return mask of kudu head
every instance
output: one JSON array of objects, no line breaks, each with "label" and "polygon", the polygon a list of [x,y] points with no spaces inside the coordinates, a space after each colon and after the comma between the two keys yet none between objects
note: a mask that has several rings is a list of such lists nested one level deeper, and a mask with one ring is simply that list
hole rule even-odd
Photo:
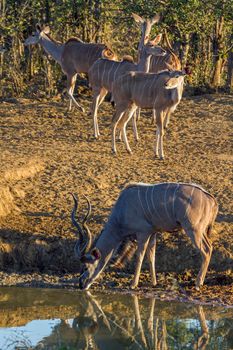
[{"label": "kudu head", "polygon": [[161,47],[159,45],[160,42],[162,37],[162,34],[158,34],[153,40],[147,41],[148,42],[144,45],[143,46],[141,52],[141,57],[144,55],[164,56],[166,55],[166,50],[165,50]]},{"label": "kudu head", "polygon": [[179,87],[183,83],[184,79],[184,78],[187,74],[185,70],[168,70],[168,75],[165,82],[165,89],[173,89]]},{"label": "kudu head", "polygon": [[46,26],[42,28],[39,24],[36,24],[36,31],[32,33],[32,35],[27,38],[24,43],[25,46],[34,45],[40,43],[40,41],[43,37],[44,36],[48,35],[50,33],[50,29],[49,26]]},{"label": "kudu head", "polygon": [[76,218],[76,214],[78,206],[78,200],[76,196],[72,194],[74,201],[74,205],[71,216],[72,221],[73,225],[78,229],[79,238],[75,245],[75,253],[80,261],[81,265],[81,270],[79,282],[80,289],[88,289],[88,288],[92,281],[101,257],[101,254],[98,248],[92,246],[93,241],[92,235],[87,225],[87,221],[91,214],[91,206],[90,202],[87,197],[85,197],[88,203],[88,210],[86,215],[82,223],[79,223]]},{"label": "kudu head", "polygon": [[145,18],[138,15],[134,13],[132,13],[132,15],[135,21],[141,25],[141,37],[138,48],[139,55],[140,57],[140,53],[143,47],[148,41],[152,26],[159,21],[160,17],[160,15],[156,14],[156,15],[150,18]]}]

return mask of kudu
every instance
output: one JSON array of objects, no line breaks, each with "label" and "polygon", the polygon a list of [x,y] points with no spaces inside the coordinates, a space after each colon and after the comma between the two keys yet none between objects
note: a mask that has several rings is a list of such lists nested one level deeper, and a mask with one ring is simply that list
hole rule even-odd
[{"label": "kudu", "polygon": [[[162,57],[151,57],[149,72],[156,73],[168,68],[174,70],[181,70],[181,63],[179,59],[176,55],[173,50],[170,42],[167,35],[167,31],[165,30],[163,35],[162,40],[165,45],[163,46],[166,50],[166,55]],[[139,53],[139,58],[143,45],[143,43],[147,43],[149,39],[150,34],[153,24],[157,23],[160,19],[159,15],[155,15],[154,17],[150,18],[145,18],[140,16],[136,14],[132,14],[136,22],[140,23],[141,27],[141,37],[138,49]],[[169,122],[171,111],[167,111],[165,119],[165,128],[167,128]],[[155,111],[153,110],[152,122],[154,123],[156,120]],[[138,120],[140,116],[140,108],[138,108]]]},{"label": "kudu", "polygon": [[174,232],[183,229],[190,238],[196,249],[200,252],[202,259],[201,267],[196,282],[196,288],[199,289],[203,284],[208,267],[212,252],[212,244],[210,239],[212,227],[218,211],[218,206],[215,198],[198,185],[181,183],[162,183],[153,185],[149,184],[138,183],[136,184],[129,184],[121,193],[113,208],[107,223],[101,233],[94,241],[86,223],[91,211],[91,207],[89,202],[88,212],[82,225],[76,219],[76,213],[78,205],[77,197],[73,196],[74,200],[74,205],[71,216],[73,225],[78,229],[79,238],[75,246],[75,251],[81,263],[81,274],[79,280],[80,289],[88,289],[96,279],[109,261],[115,249],[117,249],[120,243],[129,236],[135,235],[137,240],[137,260],[135,272],[131,287],[133,288],[137,287],[142,263],[146,252],[148,258],[152,281],[152,285],[156,285],[155,262],[156,232]]},{"label": "kudu", "polygon": [[[149,70],[151,72],[156,73],[167,68],[167,64],[175,70],[181,70],[181,65],[180,61],[174,52],[169,41],[166,30],[163,36],[165,45],[166,53],[163,57],[152,57]],[[132,15],[135,21],[141,25],[141,36],[138,48],[138,57],[140,60],[140,55],[143,47],[149,40],[151,30],[153,25],[159,21],[160,17],[157,13],[153,18],[145,18],[133,13]]]},{"label": "kudu", "polygon": [[[167,53],[158,45],[161,39],[161,35],[159,35],[153,40],[148,42],[142,47],[139,62],[136,64],[126,58],[121,61],[116,61],[105,59],[98,59],[91,67],[88,72],[89,79],[89,83],[92,88],[93,94],[93,100],[91,110],[92,115],[94,123],[94,134],[97,139],[100,136],[98,124],[97,113],[98,108],[104,99],[107,93],[112,91],[113,82],[119,77],[130,71],[139,71],[148,72],[150,63],[151,56],[163,56]],[[137,140],[137,131],[134,127],[135,137]]]},{"label": "kudu", "polygon": [[164,120],[168,111],[174,111],[180,101],[182,96],[185,71],[171,71],[167,70],[156,74],[151,73],[131,72],[120,77],[113,83],[112,96],[116,106],[116,110],[112,120],[112,149],[115,154],[116,152],[116,132],[117,128],[121,129],[125,145],[128,152],[132,153],[126,135],[126,127],[128,122],[131,118],[138,107],[143,108],[151,109],[155,110],[156,116],[157,131],[156,132],[155,155],[160,157],[160,159],[164,159],[163,145],[164,127]]},{"label": "kudu", "polygon": [[71,38],[67,41],[65,43],[61,43],[51,38],[50,34],[50,28],[47,26],[42,28],[37,23],[36,28],[36,32],[27,38],[24,44],[26,46],[31,45],[40,44],[46,52],[49,55],[60,65],[63,72],[67,77],[67,89],[70,102],[69,103],[69,111],[72,107],[72,102],[84,112],[84,108],[77,102],[73,95],[76,80],[77,76],[77,73],[87,73],[92,64],[100,57],[105,57],[112,60],[115,56],[113,52],[104,44],[86,43],[83,42],[79,39],[75,38]]}]

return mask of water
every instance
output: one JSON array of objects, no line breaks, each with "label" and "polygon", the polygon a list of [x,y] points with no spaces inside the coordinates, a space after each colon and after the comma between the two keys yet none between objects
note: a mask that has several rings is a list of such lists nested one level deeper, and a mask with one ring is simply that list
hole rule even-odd
[{"label": "water", "polygon": [[61,290],[11,288],[0,288],[0,350],[6,350],[47,349],[51,350],[96,349],[116,350],[125,349],[152,349],[156,350],[185,349],[211,349],[228,350],[233,349],[233,309],[218,307],[200,306],[184,303],[158,301],[152,298],[148,299],[130,295],[106,294]]}]

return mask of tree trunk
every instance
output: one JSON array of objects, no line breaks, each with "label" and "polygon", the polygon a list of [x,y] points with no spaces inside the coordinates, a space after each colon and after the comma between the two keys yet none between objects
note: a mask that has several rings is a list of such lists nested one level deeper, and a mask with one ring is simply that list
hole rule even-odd
[{"label": "tree trunk", "polygon": [[213,45],[213,51],[214,57],[213,55],[214,61],[214,68],[213,72],[211,85],[216,88],[218,88],[221,84],[221,74],[223,70],[223,60],[222,55],[224,48],[224,17],[222,16],[221,15],[220,19],[217,19],[214,36]]},{"label": "tree trunk", "polygon": [[213,74],[212,81],[212,86],[218,88],[221,84],[221,76],[223,64],[223,62],[222,58],[219,57],[216,61]]},{"label": "tree trunk", "polygon": [[188,57],[190,46],[190,36],[189,34],[185,34],[183,40],[183,45],[181,61],[182,63],[182,67],[185,67],[187,63]]},{"label": "tree trunk", "polygon": [[[233,92],[233,48],[232,46],[228,54],[227,67],[227,79],[226,83],[227,87],[231,93],[232,90]],[[230,43],[232,43],[233,35],[232,33],[230,40],[231,38]]]}]

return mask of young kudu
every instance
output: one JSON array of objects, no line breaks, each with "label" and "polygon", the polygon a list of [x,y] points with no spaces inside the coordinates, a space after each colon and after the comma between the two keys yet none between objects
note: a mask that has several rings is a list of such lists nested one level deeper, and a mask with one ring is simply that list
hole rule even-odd
[{"label": "young kudu", "polygon": [[[97,113],[98,108],[104,99],[108,91],[112,93],[113,82],[119,77],[130,71],[137,71],[148,72],[150,64],[150,60],[152,56],[163,56],[167,53],[158,45],[161,39],[161,35],[159,35],[152,41],[147,41],[147,44],[143,46],[141,51],[140,58],[139,62],[136,64],[126,58],[121,61],[116,61],[104,59],[98,59],[91,67],[88,72],[89,79],[89,83],[92,88],[93,94],[93,101],[91,111],[94,123],[94,134],[97,139],[100,136],[98,124]],[[134,128],[135,134],[137,140],[137,133],[136,128]]]},{"label": "young kudu", "polygon": [[109,59],[114,59],[115,55],[108,47],[102,44],[85,43],[80,40],[76,38],[70,38],[67,42],[63,43],[58,42],[51,38],[50,34],[50,29],[48,26],[41,28],[37,23],[36,28],[36,32],[27,38],[24,44],[26,46],[31,45],[40,44],[46,52],[48,54],[60,65],[63,72],[67,77],[67,89],[70,102],[69,103],[69,111],[72,107],[72,102],[84,112],[84,109],[76,100],[73,95],[76,80],[77,76],[77,73],[87,73],[92,64],[100,57],[105,57]]},{"label": "young kudu", "polygon": [[82,266],[79,284],[81,289],[88,289],[96,279],[109,261],[114,251],[119,247],[120,243],[129,236],[136,236],[138,246],[137,251],[137,260],[134,278],[131,286],[133,288],[137,287],[142,263],[146,252],[148,257],[152,281],[152,285],[156,285],[155,262],[156,232],[173,232],[183,229],[190,238],[196,249],[200,252],[202,259],[201,267],[196,282],[196,288],[199,289],[203,284],[208,267],[212,252],[212,244],[210,239],[212,227],[218,211],[218,206],[215,198],[198,185],[181,183],[161,183],[155,185],[138,183],[136,184],[129,184],[121,193],[113,208],[107,223],[101,233],[94,241],[86,223],[90,213],[90,202],[88,212],[82,225],[75,218],[78,205],[77,199],[74,195],[74,207],[72,211],[72,222],[78,230],[79,238],[75,246],[75,251],[80,261]]},{"label": "young kudu", "polygon": [[116,132],[117,128],[120,128],[127,151],[131,153],[126,134],[126,127],[128,122],[131,118],[138,107],[143,108],[151,109],[155,110],[156,116],[157,131],[156,132],[155,155],[160,157],[160,159],[164,159],[163,147],[164,125],[164,120],[168,111],[174,111],[181,99],[183,90],[183,86],[184,76],[187,74],[183,71],[167,71],[169,70],[155,74],[151,73],[131,72],[122,76],[115,81],[113,85],[112,94],[116,107],[116,110],[112,120],[112,149],[115,154],[116,152]]}]

